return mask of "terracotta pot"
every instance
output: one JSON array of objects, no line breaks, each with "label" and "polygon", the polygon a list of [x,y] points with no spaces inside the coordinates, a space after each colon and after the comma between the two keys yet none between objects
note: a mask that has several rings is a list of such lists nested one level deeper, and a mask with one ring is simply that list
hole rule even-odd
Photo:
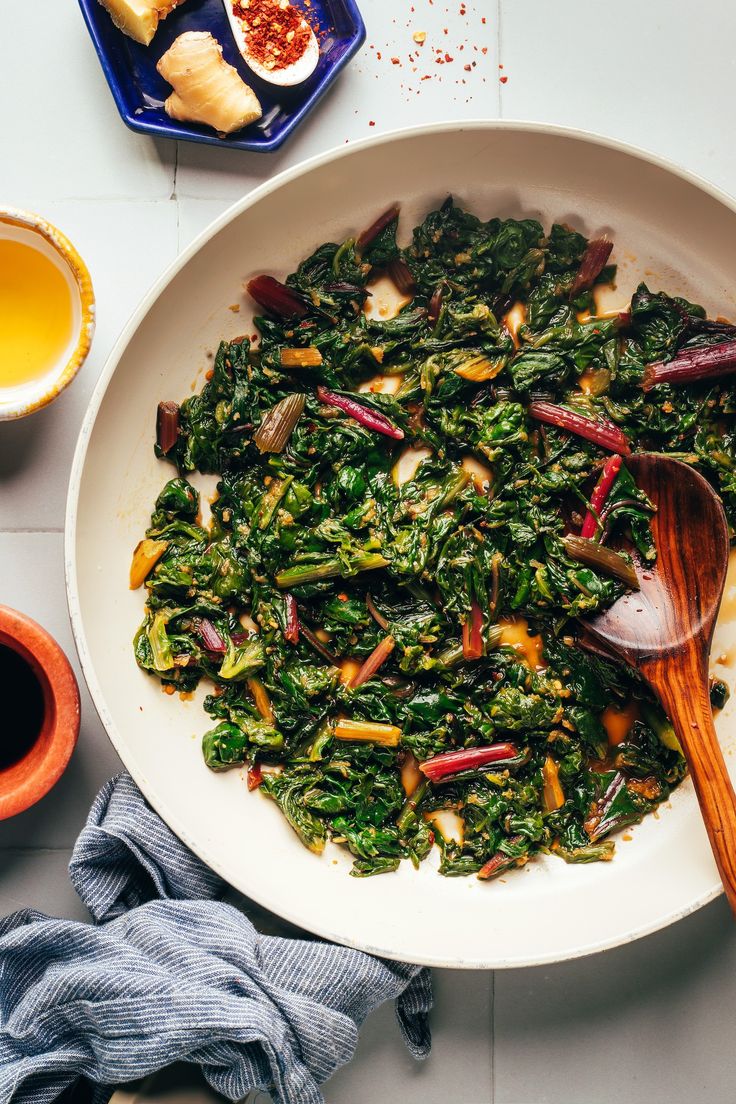
[{"label": "terracotta pot", "polygon": [[80,705],[78,684],[68,659],[56,641],[37,623],[22,613],[0,605],[0,644],[12,649],[28,663],[39,682],[44,700],[44,718],[38,737],[27,752],[19,761],[0,771],[0,819],[6,819],[23,811],[39,801],[56,783],[66,768],[78,738],[80,722]]}]

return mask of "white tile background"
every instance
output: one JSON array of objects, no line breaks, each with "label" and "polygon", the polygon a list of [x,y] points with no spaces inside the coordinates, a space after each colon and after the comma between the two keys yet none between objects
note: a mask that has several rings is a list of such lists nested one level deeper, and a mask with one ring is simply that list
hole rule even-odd
[{"label": "white tile background", "polygon": [[[74,0],[41,0],[41,5],[8,4],[0,48],[0,201],[42,211],[74,240],[89,263],[97,293],[99,324],[93,352],[74,386],[50,409],[20,423],[0,425],[0,600],[40,619],[73,655],[64,594],[61,547],[65,491],[75,439],[92,387],[117,334],[148,284],[211,219],[250,188],[306,156],[380,130],[444,118],[499,117],[542,120],[600,131],[664,154],[736,195],[736,145],[731,134],[736,85],[736,6],[721,0],[674,4],[671,0],[465,0],[362,0],[369,35],[364,49],[304,127],[278,154],[262,155],[151,140],[127,131],[119,121]],[[435,1047],[430,1061],[418,1066],[402,1050],[390,1008],[382,1009],[365,1025],[355,1060],[326,1086],[327,1104],[446,1104],[692,1104],[730,1104],[736,1098],[734,1044],[736,1007],[736,931],[721,900],[663,933],[595,958],[545,968],[484,974],[436,973]],[[65,876],[69,850],[98,786],[118,768],[114,754],[83,690],[83,726],[78,750],[64,779],[38,807],[0,826],[0,915],[26,904],[79,919],[85,915]],[[455,59],[443,66],[427,60],[439,44]],[[421,51],[410,38],[413,30],[428,31]],[[165,1100],[183,1102],[183,1093],[172,1089]],[[416,74],[408,55],[419,55]]]}]

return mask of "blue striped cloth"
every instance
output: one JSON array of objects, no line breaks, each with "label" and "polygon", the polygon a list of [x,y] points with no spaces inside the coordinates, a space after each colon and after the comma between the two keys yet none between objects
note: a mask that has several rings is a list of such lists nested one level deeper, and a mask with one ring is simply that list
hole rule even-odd
[{"label": "blue striped cloth", "polygon": [[107,1102],[115,1085],[144,1076],[179,1060],[199,1065],[211,1086],[231,1101],[240,1100],[255,1088],[267,1089],[280,1104],[322,1104],[319,1085],[353,1056],[360,1024],[382,1002],[395,998],[399,1025],[408,1049],[418,1059],[426,1056],[431,1045],[427,1017],[432,1001],[429,972],[417,967],[378,959],[357,951],[312,940],[287,939],[261,935],[241,911],[219,900],[225,885],[175,837],[145,801],[130,777],[125,773],[106,784],[97,797],[73,853],[69,871],[74,885],[93,917],[93,925],[52,918],[27,909],[0,920],[0,1103],[47,1104],[83,1075],[96,1085],[95,1104]]}]

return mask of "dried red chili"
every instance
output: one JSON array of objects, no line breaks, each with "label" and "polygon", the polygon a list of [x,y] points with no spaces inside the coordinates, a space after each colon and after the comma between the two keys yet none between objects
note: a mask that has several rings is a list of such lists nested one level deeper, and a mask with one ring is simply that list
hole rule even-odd
[{"label": "dried red chili", "polygon": [[233,4],[233,13],[242,20],[248,53],[267,70],[286,68],[294,63],[304,54],[313,31],[303,13],[293,6],[286,0],[239,0]]}]

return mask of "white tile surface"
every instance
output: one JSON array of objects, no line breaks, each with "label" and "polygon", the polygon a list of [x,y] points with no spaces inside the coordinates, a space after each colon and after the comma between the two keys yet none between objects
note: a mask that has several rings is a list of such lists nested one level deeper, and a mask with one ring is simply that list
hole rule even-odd
[{"label": "white tile surface", "polygon": [[492,1081],[490,1040],[492,1011],[492,974],[437,970],[433,974],[436,1006],[432,1014],[433,1050],[429,1058],[420,1063],[412,1059],[401,1043],[392,1006],[385,1006],[375,1012],[364,1025],[353,1063],[337,1072],[325,1089],[327,1104],[373,1104],[378,1101],[394,1104],[444,1104],[452,1100],[460,1104],[492,1104]]},{"label": "white tile surface", "polygon": [[584,5],[572,0],[501,0],[500,43],[507,83],[502,86],[502,115],[507,118],[540,120],[601,132],[656,152],[707,177],[731,193],[736,192],[736,146],[724,138],[736,86],[736,55],[722,46],[736,36],[736,6],[719,0],[702,0],[696,5],[673,5],[661,0],[620,0],[615,4],[601,0],[590,0]]},{"label": "white tile surface", "polygon": [[69,849],[53,850],[10,850],[0,850],[0,915],[4,916],[24,908],[34,908],[49,915],[58,916],[73,920],[87,921],[89,917],[86,910],[72,888],[67,871],[70,854]]},{"label": "white tile surface", "polygon": [[[730,137],[736,75],[736,9],[722,0],[704,0],[694,9],[653,0],[646,3],[555,0],[362,0],[369,35],[365,47],[303,128],[279,154],[263,155],[155,141],[128,132],[120,122],[75,3],[14,4],[11,33],[0,37],[0,136],[0,194],[2,200],[41,210],[73,238],[89,263],[97,291],[100,321],[93,353],[70,392],[46,411],[21,423],[0,425],[0,601],[25,610],[44,623],[72,655],[63,584],[61,537],[68,470],[78,427],[98,373],[122,325],[147,286],[208,222],[246,191],[301,159],[379,131],[442,119],[499,116],[538,119],[602,131],[665,154],[736,193],[736,152]],[[605,955],[550,968],[491,974],[435,973],[434,1056],[420,1065],[403,1051],[390,1007],[380,1010],[364,1026],[355,1060],[326,1086],[327,1104],[445,1104],[687,1104],[702,1100],[725,1104],[733,1099],[732,1026],[736,1010],[736,933],[722,901],[657,936]],[[70,768],[55,790],[34,809],[0,827],[0,914],[28,905],[81,920],[85,914],[66,877],[69,851],[100,783],[117,770],[117,760],[83,689],[82,735]],[[263,929],[280,931],[276,917],[253,915]],[[33,66],[16,42],[34,42]],[[185,1092],[174,1087],[163,1099],[180,1104]],[[430,59],[437,48],[454,59],[440,65]],[[423,48],[412,41],[414,30],[428,32]]]},{"label": "white tile surface", "polygon": [[3,202],[12,202],[15,206],[48,209],[49,200],[67,198],[137,197],[164,198],[172,193],[176,146],[172,143],[158,143],[129,131],[119,118],[76,3],[41,2],[3,5],[3,31],[0,39],[2,84],[0,99],[0,131],[3,147],[0,157],[0,192]]},{"label": "white tile surface", "polygon": [[725,1104],[733,1099],[734,1073],[733,1025],[736,1014],[736,928],[723,897],[696,914],[654,936],[592,958],[545,968],[496,973],[495,989],[495,1104],[662,1104],[709,1101]]},{"label": "white tile surface", "polygon": [[[315,110],[310,121],[278,152],[266,155],[180,143],[176,193],[181,196],[237,198],[272,175],[326,149],[376,133],[423,122],[497,115],[499,102],[496,0],[453,0],[450,4],[435,0],[369,0],[361,6],[368,31],[365,46]],[[422,46],[415,44],[413,33],[424,31],[427,36]]]},{"label": "white tile surface", "polygon": [[[179,218],[178,223],[178,242],[180,251],[189,245],[197,235],[203,231],[211,222],[228,208],[237,197],[231,198],[226,197],[203,199],[184,196],[179,196],[178,201]],[[245,187],[243,194],[247,191]]]}]

